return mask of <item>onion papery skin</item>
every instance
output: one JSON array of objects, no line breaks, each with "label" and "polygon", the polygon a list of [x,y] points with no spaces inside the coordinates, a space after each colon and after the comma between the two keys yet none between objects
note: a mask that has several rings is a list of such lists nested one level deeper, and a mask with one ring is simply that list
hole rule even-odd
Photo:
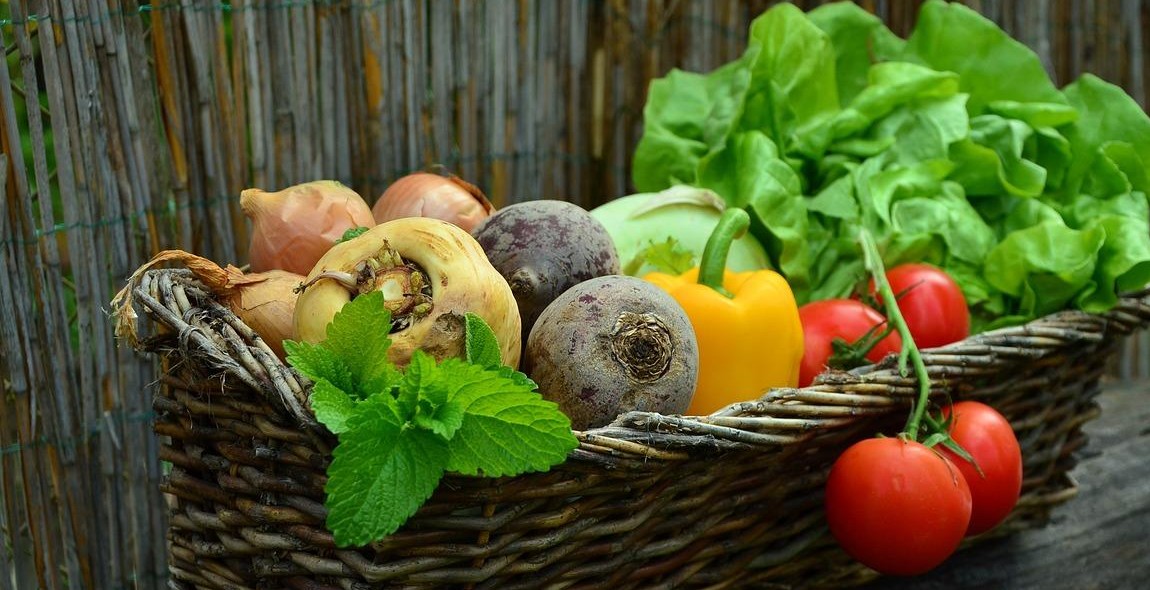
[{"label": "onion papery skin", "polygon": [[404,176],[388,186],[372,208],[373,217],[378,224],[409,217],[427,217],[449,222],[469,232],[492,213],[493,207],[484,194],[476,187],[454,175],[443,175],[431,172],[418,172]]},{"label": "onion papery skin", "polygon": [[283,341],[294,338],[294,310],[298,297],[296,290],[304,279],[303,275],[277,269],[258,273],[248,273],[234,278],[231,283],[232,291],[223,297],[224,302],[240,320],[256,331],[281,361],[286,358]]},{"label": "onion papery skin", "polygon": [[319,180],[295,185],[279,191],[270,192],[257,188],[249,188],[241,192],[240,204],[244,213],[252,222],[252,231],[249,249],[249,264],[251,272],[262,272],[276,269],[306,275],[320,258],[350,229],[376,226],[369,206],[359,194],[339,182],[330,180]]}]

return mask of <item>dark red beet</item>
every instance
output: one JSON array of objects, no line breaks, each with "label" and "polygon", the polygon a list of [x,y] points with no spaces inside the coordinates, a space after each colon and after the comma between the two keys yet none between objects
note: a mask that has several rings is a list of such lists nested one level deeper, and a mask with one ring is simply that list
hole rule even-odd
[{"label": "dark red beet", "polygon": [[591,278],[619,273],[619,262],[613,241],[606,229],[589,212],[575,204],[558,200],[536,200],[513,204],[498,210],[472,230],[472,234],[481,245],[492,264],[508,282],[517,300],[522,321],[522,334],[524,343],[540,313],[557,297],[572,286]]},{"label": "dark red beet", "polygon": [[697,384],[698,348],[694,330],[682,307],[668,294],[651,283],[635,277],[618,275],[594,278],[578,284],[559,296],[540,316],[528,338],[522,369],[538,384],[542,396],[556,403],[571,420],[573,429],[582,430],[607,425],[623,411],[640,411],[677,414],[687,411]]}]

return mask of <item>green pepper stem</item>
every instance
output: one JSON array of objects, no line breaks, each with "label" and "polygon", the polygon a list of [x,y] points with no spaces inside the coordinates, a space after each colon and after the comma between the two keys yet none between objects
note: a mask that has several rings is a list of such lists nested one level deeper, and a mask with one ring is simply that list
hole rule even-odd
[{"label": "green pepper stem", "polygon": [[921,423],[926,415],[930,389],[930,381],[924,362],[898,306],[897,299],[885,276],[885,269],[878,249],[871,234],[865,228],[860,231],[859,239],[862,246],[865,267],[872,276],[876,290],[884,304],[888,321],[898,332],[902,340],[902,346],[899,357],[899,370],[902,375],[906,375],[906,363],[908,356],[913,365],[919,388],[918,400],[912,402],[911,413],[903,433],[912,439],[917,440]]},{"label": "green pepper stem", "polygon": [[721,215],[717,224],[707,241],[702,255],[698,277],[698,283],[709,287],[729,298],[734,296],[724,288],[723,282],[727,259],[733,241],[743,236],[749,228],[750,218],[747,212],[740,208],[726,208]]}]

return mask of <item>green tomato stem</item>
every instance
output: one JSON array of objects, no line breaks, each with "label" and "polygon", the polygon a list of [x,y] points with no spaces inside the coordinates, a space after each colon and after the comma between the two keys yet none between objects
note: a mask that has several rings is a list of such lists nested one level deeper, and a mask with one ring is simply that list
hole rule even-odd
[{"label": "green tomato stem", "polygon": [[729,298],[734,296],[723,287],[724,273],[729,252],[733,241],[743,236],[749,228],[750,218],[747,212],[740,208],[733,207],[724,210],[720,217],[718,222],[707,241],[701,259],[698,283],[709,287]]},{"label": "green tomato stem", "polygon": [[925,365],[897,303],[897,298],[885,276],[885,269],[876,244],[869,231],[863,228],[859,237],[864,257],[864,264],[874,281],[876,291],[883,301],[888,321],[898,332],[902,340],[902,346],[899,357],[899,369],[901,374],[906,376],[906,362],[909,357],[913,365],[919,388],[918,400],[912,401],[911,413],[902,434],[917,441],[921,423],[924,418],[931,420],[926,414],[930,390],[930,381]]}]

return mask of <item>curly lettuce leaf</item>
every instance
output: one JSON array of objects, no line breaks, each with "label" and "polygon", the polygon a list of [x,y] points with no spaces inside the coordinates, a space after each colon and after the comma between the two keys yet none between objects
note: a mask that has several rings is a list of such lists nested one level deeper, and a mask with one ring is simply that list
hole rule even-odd
[{"label": "curly lettuce leaf", "polygon": [[745,208],[752,214],[751,231],[789,282],[799,302],[847,295],[864,273],[854,237],[863,226],[878,240],[887,266],[916,259],[939,264],[960,282],[980,328],[1019,323],[1067,306],[1099,311],[1113,304],[1119,293],[1150,282],[1150,117],[1121,89],[1087,74],[1060,92],[1035,53],[987,19],[961,4],[927,0],[908,39],[898,39],[872,15],[852,3],[830,3],[805,14],[792,5],[775,6],[754,20],[743,56],[708,74],[673,73],[654,83],[633,172],[638,188],[662,189],[675,180],[712,189],[730,205]]},{"label": "curly lettuce leaf", "polygon": [[1097,288],[1094,276],[1099,254],[1105,240],[1105,231],[1097,226],[1084,230],[1070,228],[1060,221],[1049,221],[1014,231],[1008,235],[988,254],[984,269],[985,275],[992,286],[1018,300],[1014,313],[1023,317],[1035,317],[1048,314],[1064,308],[1083,292],[1088,294]]},{"label": "curly lettuce leaf", "polygon": [[[1150,181],[1146,180],[1150,166],[1150,119],[1137,103],[1120,88],[1087,73],[1066,88],[1064,92],[1068,101],[1080,114],[1078,121],[1067,133],[1074,159],[1061,192],[1063,199],[1076,197],[1091,177],[1092,172],[1100,165],[1106,165],[1105,158],[1131,183],[1131,188],[1150,194]],[[1117,143],[1126,144],[1127,148],[1121,151],[1111,146],[1108,154],[1106,148]]]},{"label": "curly lettuce leaf", "polygon": [[633,156],[632,180],[639,192],[656,192],[678,184],[690,184],[695,182],[698,162],[716,146],[722,145],[742,115],[743,103],[751,81],[751,74],[748,64],[757,57],[758,50],[752,46],[741,58],[704,75],[675,69],[650,84],[647,101],[644,107],[644,131]]},{"label": "curly lettuce leaf", "polygon": [[845,106],[869,86],[868,73],[872,63],[888,60],[902,52],[905,42],[888,29],[878,17],[852,2],[834,2],[814,8],[807,15],[810,21],[828,36],[835,53],[835,76],[840,104]]},{"label": "curly lettuce leaf", "polygon": [[810,153],[818,148],[810,144],[808,130],[816,126],[839,109],[835,71],[835,52],[829,37],[811,22],[801,10],[791,3],[777,4],[751,22],[749,48],[757,48],[755,60],[750,61],[751,81],[740,126],[741,130],[755,130],[763,132],[778,145],[783,153]]},{"label": "curly lettuce leaf", "polygon": [[802,291],[809,282],[809,252],[804,244],[808,221],[807,211],[802,198],[802,178],[781,156],[778,146],[763,132],[749,131],[732,136],[723,149],[716,151],[700,163],[698,185],[710,189],[723,196],[730,206],[748,209],[752,218],[752,231],[767,251],[773,267],[780,270],[790,280],[793,289]]},{"label": "curly lettuce leaf", "polygon": [[1020,197],[1038,197],[1046,187],[1046,169],[1024,157],[1024,148],[1033,135],[1034,130],[1021,121],[1003,118],[996,115],[983,115],[971,119],[971,131],[969,139],[953,144],[950,154],[956,165],[953,179],[963,185],[971,196],[987,196],[1005,194]]},{"label": "curly lettuce leaf", "polygon": [[1053,103],[1065,104],[1066,100],[1055,86],[1037,54],[1021,42],[1013,39],[993,22],[966,6],[941,0],[929,0],[921,6],[914,30],[908,38],[901,59],[922,64],[935,70],[958,73],[961,91],[970,95],[968,109],[973,117],[985,113],[992,102],[1003,101]]}]

